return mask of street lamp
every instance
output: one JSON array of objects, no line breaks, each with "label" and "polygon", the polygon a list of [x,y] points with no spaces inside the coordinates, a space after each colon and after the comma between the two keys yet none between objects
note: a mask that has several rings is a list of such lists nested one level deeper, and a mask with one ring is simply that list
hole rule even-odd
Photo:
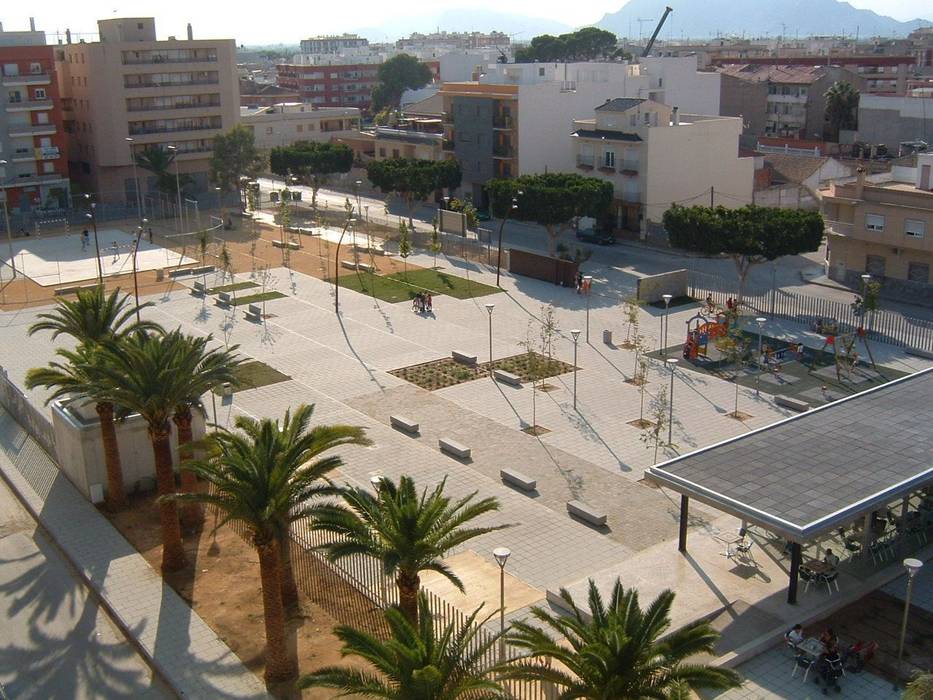
[{"label": "street lamp", "polygon": [[489,362],[490,366],[489,370],[491,375],[493,369],[492,363],[493,361],[493,339],[492,316],[495,304],[491,303],[486,303],[485,307],[488,313],[489,321]]},{"label": "street lamp", "polygon": [[668,445],[672,444],[672,427],[673,409],[674,387],[674,381],[675,367],[678,362],[678,358],[669,358],[665,360],[670,369],[669,413],[668,430]]},{"label": "street lamp", "polygon": [[89,203],[90,212],[86,214],[86,217],[91,220],[94,233],[94,239],[97,263],[99,284],[103,285],[102,272],[102,264],[101,262],[97,228],[95,211],[96,203],[90,201],[90,194],[84,194],[85,198]]},{"label": "street lamp", "polygon": [[923,565],[922,561],[912,558],[903,559],[903,564],[907,570],[908,579],[904,610],[899,642],[897,662],[897,670],[894,680],[894,689],[898,690],[898,682],[902,669],[902,658],[909,610],[913,584],[917,573]]},{"label": "street lamp", "polygon": [[767,319],[763,317],[757,317],[755,320],[758,327],[758,352],[756,366],[757,364],[756,383],[756,396],[760,396],[760,377],[762,369],[762,328]]},{"label": "street lamp", "polygon": [[340,260],[339,253],[342,242],[347,230],[356,220],[352,217],[348,216],[337,244],[335,256],[335,277],[334,281],[335,289],[335,312],[339,314],[339,266]]},{"label": "street lamp", "polygon": [[669,322],[669,304],[673,297],[671,294],[663,294],[662,298],[665,304],[665,313],[662,318],[661,331],[662,335],[661,344],[661,355],[666,356],[667,336],[667,330]]},{"label": "street lamp", "polygon": [[139,300],[137,270],[137,254],[140,241],[144,231],[144,226],[149,222],[144,217],[140,222],[133,251],[133,271],[134,293],[136,304],[136,312],[137,322],[140,322]]},{"label": "street lamp", "polygon": [[500,568],[500,626],[499,649],[499,662],[504,664],[505,658],[505,641],[504,637],[505,627],[505,610],[504,591],[505,585],[504,572],[506,563],[511,554],[510,549],[503,547],[499,547],[493,550],[493,556]]},{"label": "street lamp", "polygon": [[125,141],[129,144],[130,154],[133,167],[133,175],[136,193],[137,205],[137,218],[141,220],[143,219],[144,215],[142,208],[142,201],[138,176],[137,165],[135,155],[132,146],[135,140],[131,137],[125,137]]},{"label": "street lamp", "polygon": [[173,159],[175,164],[176,186],[178,216],[178,232],[182,234],[182,209],[179,168],[177,159],[178,151],[177,146],[168,144],[167,149],[173,153]]},{"label": "street lamp", "polygon": [[[15,258],[12,243],[12,233],[8,209],[8,191],[5,182],[0,188],[3,192],[3,205],[5,225],[7,234],[10,257],[10,263],[14,280],[16,275],[15,264]],[[9,164],[7,160],[0,160],[0,166],[4,166],[4,180],[5,178],[5,166]]]},{"label": "street lamp", "polygon": [[[499,287],[500,279],[503,230],[508,218],[509,213],[513,210],[518,209],[518,198],[513,196],[511,206],[507,208],[500,223],[498,235],[497,269],[496,286]],[[518,195],[523,195],[523,191],[520,190],[515,193]]]},{"label": "street lamp", "polygon": [[586,342],[589,343],[590,339],[589,327],[590,303],[591,286],[593,277],[590,274],[583,277],[585,290],[586,302]]},{"label": "street lamp", "polygon": [[577,361],[578,341],[581,331],[578,329],[574,329],[570,331],[574,343],[573,378],[573,406],[576,411],[577,405]]},{"label": "street lamp", "polygon": [[369,480],[371,485],[377,496],[378,496],[381,486],[384,477],[380,475],[372,475]]}]

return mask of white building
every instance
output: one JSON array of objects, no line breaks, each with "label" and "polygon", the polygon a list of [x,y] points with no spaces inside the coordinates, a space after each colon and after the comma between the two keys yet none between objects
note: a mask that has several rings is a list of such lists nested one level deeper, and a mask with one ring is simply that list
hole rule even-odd
[{"label": "white building", "polygon": [[322,108],[302,103],[282,103],[264,107],[256,108],[240,107],[240,122],[253,132],[256,147],[260,149],[270,149],[274,147],[289,145],[298,141],[317,141],[328,142],[335,138],[356,135],[360,127],[360,110],[356,108]]},{"label": "white building", "polygon": [[649,225],[659,223],[665,211],[674,203],[686,205],[709,205],[711,197],[715,204],[733,207],[751,203],[755,163],[753,157],[739,157],[739,137],[742,131],[741,118],[680,114],[678,109],[661,103],[640,98],[616,98],[595,108],[595,119],[575,120],[571,140],[576,168],[588,175],[611,181],[615,189],[614,209],[618,228],[644,232]]}]

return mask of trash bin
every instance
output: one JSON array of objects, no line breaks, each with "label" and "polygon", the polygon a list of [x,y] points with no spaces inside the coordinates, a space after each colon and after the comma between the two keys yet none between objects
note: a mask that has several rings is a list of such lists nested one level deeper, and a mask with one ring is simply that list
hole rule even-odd
[{"label": "trash bin", "polygon": [[603,340],[604,344],[611,346],[613,344],[612,337],[612,331],[606,328],[603,332]]}]

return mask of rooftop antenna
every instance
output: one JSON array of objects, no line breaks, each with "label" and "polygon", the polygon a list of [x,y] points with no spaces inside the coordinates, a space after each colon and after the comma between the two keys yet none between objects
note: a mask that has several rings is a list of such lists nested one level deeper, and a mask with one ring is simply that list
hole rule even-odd
[{"label": "rooftop antenna", "polygon": [[647,23],[654,22],[653,18],[642,18],[640,17],[636,19],[639,25],[639,42],[641,42],[643,38],[643,24],[647,22]]}]

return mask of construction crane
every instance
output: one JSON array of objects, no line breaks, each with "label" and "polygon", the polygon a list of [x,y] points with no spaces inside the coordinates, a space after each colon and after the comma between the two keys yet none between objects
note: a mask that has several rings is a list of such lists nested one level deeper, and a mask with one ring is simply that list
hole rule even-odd
[{"label": "construction crane", "polygon": [[639,26],[639,42],[643,37],[643,24],[653,22],[653,18],[644,18],[638,17],[636,20]]},{"label": "construction crane", "polygon": [[646,58],[649,54],[657,37],[661,30],[669,14],[673,11],[671,7],[667,6],[654,32],[648,42],[641,56]]}]

